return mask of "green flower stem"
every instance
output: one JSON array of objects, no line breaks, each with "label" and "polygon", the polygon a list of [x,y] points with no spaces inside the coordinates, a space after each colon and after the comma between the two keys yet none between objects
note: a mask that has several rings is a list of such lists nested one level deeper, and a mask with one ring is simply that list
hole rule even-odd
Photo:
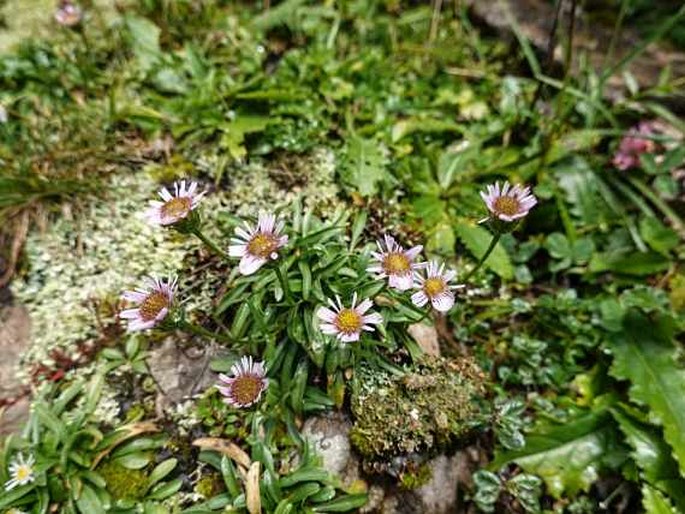
[{"label": "green flower stem", "polygon": [[203,231],[199,228],[193,228],[192,233],[197,237],[209,248],[216,254],[221,257],[227,259],[229,258],[228,254],[221,249],[218,244],[202,232]]},{"label": "green flower stem", "polygon": [[184,320],[179,323],[180,329],[199,336],[214,339],[221,342],[231,344],[235,342],[232,339],[226,335],[212,332],[199,325],[194,324]]},{"label": "green flower stem", "polygon": [[488,248],[487,249],[484,254],[473,269],[467,274],[463,280],[464,283],[468,281],[482,266],[486,261],[492,252],[499,241],[501,237],[502,233],[498,231],[493,237]]}]

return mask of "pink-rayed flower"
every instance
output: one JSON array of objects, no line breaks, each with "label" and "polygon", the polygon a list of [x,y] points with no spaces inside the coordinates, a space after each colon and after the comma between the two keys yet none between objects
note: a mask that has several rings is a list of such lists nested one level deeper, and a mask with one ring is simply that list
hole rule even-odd
[{"label": "pink-rayed flower", "polygon": [[182,180],[174,183],[174,192],[173,196],[165,186],[158,193],[163,201],[154,200],[150,202],[150,207],[145,211],[144,216],[149,223],[166,226],[174,224],[188,217],[191,212],[195,209],[206,192],[197,193],[198,184],[192,180],[186,188],[186,181]]},{"label": "pink-rayed flower", "polygon": [[260,399],[262,392],[267,389],[269,381],[266,377],[266,370],[263,362],[254,362],[252,356],[243,356],[240,360],[231,367],[231,377],[220,373],[219,377],[221,384],[216,386],[217,388],[224,397],[224,402],[231,406],[241,408],[250,406],[256,403]]},{"label": "pink-rayed flower", "polygon": [[229,256],[241,258],[239,265],[239,272],[244,275],[249,275],[254,273],[270,260],[278,259],[278,250],[287,244],[288,236],[283,234],[284,223],[276,218],[275,214],[260,214],[257,225],[253,226],[246,222],[243,227],[235,227],[236,237],[232,238],[229,248]]},{"label": "pink-rayed flower", "polygon": [[411,288],[413,284],[413,276],[414,270],[419,269],[423,264],[413,262],[423,248],[421,245],[415,246],[407,250],[397,243],[392,236],[384,235],[384,242],[376,241],[380,252],[371,252],[375,262],[367,268],[368,272],[377,274],[377,278],[382,279],[387,277],[390,287],[403,291]]},{"label": "pink-rayed flower", "polygon": [[83,16],[83,12],[80,6],[69,0],[61,1],[54,14],[55,21],[61,26],[69,28],[74,27],[81,23]]},{"label": "pink-rayed flower", "polygon": [[351,307],[348,308],[343,306],[340,299],[337,295],[335,300],[327,299],[332,308],[320,307],[317,311],[317,316],[323,323],[320,324],[320,328],[324,334],[330,335],[334,335],[342,342],[350,342],[359,341],[362,331],[374,331],[372,325],[376,325],[382,323],[383,319],[381,315],[377,313],[366,313],[372,307],[373,303],[369,298],[362,301],[357,305],[357,295],[356,291],[353,295]]},{"label": "pink-rayed flower", "polygon": [[455,301],[454,290],[465,287],[462,285],[450,284],[456,275],[456,271],[444,269],[444,264],[439,264],[435,261],[431,261],[427,266],[423,273],[415,272],[415,288],[419,290],[411,296],[412,302],[419,307],[426,305],[429,301],[434,309],[440,312],[448,312],[454,305]]},{"label": "pink-rayed flower", "polygon": [[636,127],[631,128],[625,136],[621,140],[618,148],[612,160],[613,165],[620,170],[626,170],[640,166],[640,155],[646,153],[653,153],[657,148],[656,142],[648,138],[657,134],[655,122],[644,121],[639,123]]},{"label": "pink-rayed flower", "polygon": [[129,320],[128,328],[129,332],[139,331],[154,327],[166,317],[173,303],[177,287],[177,278],[170,278],[166,281],[155,277],[148,277],[144,281],[142,286],[132,291],[123,292],[122,298],[128,301],[136,303],[136,307],[121,311],[119,315],[120,318]]},{"label": "pink-rayed flower", "polygon": [[5,484],[5,490],[10,491],[16,487],[28,484],[35,480],[34,469],[35,459],[31,454],[26,460],[22,454],[18,454],[9,464],[9,471],[10,479]]},{"label": "pink-rayed flower", "polygon": [[519,185],[510,186],[509,182],[505,182],[501,188],[498,181],[493,185],[488,185],[485,191],[481,191],[480,195],[485,203],[492,217],[507,222],[511,222],[524,217],[528,214],[531,208],[537,204],[537,200],[531,192],[529,187],[523,187]]}]

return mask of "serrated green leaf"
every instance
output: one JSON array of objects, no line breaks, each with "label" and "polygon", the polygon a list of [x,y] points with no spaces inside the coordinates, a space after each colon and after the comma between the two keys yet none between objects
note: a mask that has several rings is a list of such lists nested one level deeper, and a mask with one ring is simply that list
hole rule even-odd
[{"label": "serrated green leaf", "polygon": [[679,511],[675,510],[667,498],[660,492],[654,488],[646,484],[642,488],[642,503],[645,510],[645,514],[678,514]]},{"label": "serrated green leaf", "polygon": [[624,318],[623,330],[612,335],[608,346],[614,357],[610,373],[620,380],[627,380],[631,383],[629,394],[632,400],[650,409],[650,419],[663,426],[665,439],[669,444],[679,465],[681,476],[685,476],[685,394],[685,370],[678,366],[675,360],[675,347],[672,341],[673,330],[668,318],[663,317],[651,319],[645,315],[636,311],[631,311]]},{"label": "serrated green leaf", "polygon": [[685,511],[685,481],[680,476],[677,464],[671,455],[670,447],[666,444],[661,436],[654,427],[648,426],[635,419],[621,409],[615,408],[610,410],[624,435],[627,443],[633,449],[631,453],[636,464],[642,471],[643,478],[652,485],[669,494],[684,513]]},{"label": "serrated green leaf", "polygon": [[[463,221],[459,223],[455,226],[455,230],[458,237],[473,255],[475,259],[480,259],[487,249],[493,237],[491,233],[483,227]],[[502,245],[498,243],[493,251],[485,262],[484,265],[493,271],[502,278],[506,280],[511,280],[514,275],[514,270],[508,254]]]}]

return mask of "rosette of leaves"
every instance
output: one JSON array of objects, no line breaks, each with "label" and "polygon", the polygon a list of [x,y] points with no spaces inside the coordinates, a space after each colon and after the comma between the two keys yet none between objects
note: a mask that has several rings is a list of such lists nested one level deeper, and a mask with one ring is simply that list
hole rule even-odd
[{"label": "rosette of leaves", "polygon": [[[156,434],[158,428],[151,422],[137,422],[106,431],[93,420],[103,384],[103,374],[97,374],[86,384],[79,379],[60,392],[55,386],[48,386],[34,402],[31,415],[22,438],[9,437],[0,456],[0,480],[5,481],[8,460],[18,452],[29,453],[35,458],[34,479],[31,483],[0,493],[0,509],[16,508],[46,513],[51,508],[65,514],[97,514],[107,512],[123,514],[138,512],[167,512],[156,503],[177,492],[182,484],[181,479],[163,481],[175,467],[177,461],[170,459],[159,463],[149,474],[145,472],[153,463],[156,452],[165,442],[164,438]],[[137,490],[136,498],[118,499],[110,491],[111,486],[100,472],[107,463],[123,468],[123,473],[133,470],[138,471],[138,481],[130,485]]]},{"label": "rosette of leaves", "polygon": [[[326,408],[327,404],[317,388],[306,386],[311,373],[326,373],[329,396],[340,406],[344,396],[344,371],[364,360],[385,368],[395,368],[384,356],[405,346],[415,356],[421,352],[406,331],[407,325],[420,319],[424,312],[414,307],[408,294],[398,294],[387,289],[384,281],[377,280],[366,271],[370,258],[370,244],[362,247],[359,243],[367,215],[361,214],[354,219],[348,232],[349,214],[339,209],[329,222],[320,220],[310,211],[304,211],[296,203],[291,211],[289,242],[278,259],[253,275],[237,277],[230,282],[230,290],[219,300],[215,315],[229,326],[231,337],[239,344],[247,346],[250,353],[265,356],[270,378],[278,380],[282,391],[288,392],[292,408],[297,412]],[[355,292],[360,299],[369,298],[374,300],[374,311],[382,313],[385,323],[377,326],[375,332],[364,332],[358,342],[342,344],[334,338],[323,334],[319,328],[316,312],[319,307],[327,305],[328,299],[338,296],[348,305]]]}]

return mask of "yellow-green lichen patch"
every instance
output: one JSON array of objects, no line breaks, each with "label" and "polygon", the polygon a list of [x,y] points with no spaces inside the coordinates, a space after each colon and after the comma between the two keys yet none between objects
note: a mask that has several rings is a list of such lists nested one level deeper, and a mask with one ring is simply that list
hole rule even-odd
[{"label": "yellow-green lichen patch", "polygon": [[114,499],[119,500],[119,499],[136,500],[143,498],[146,492],[148,484],[148,476],[144,471],[128,469],[113,461],[108,461],[97,468],[97,472],[102,476],[107,485],[107,489]]},{"label": "yellow-green lichen patch", "polygon": [[361,369],[357,379],[357,385],[352,397],[352,410],[356,420],[350,435],[352,443],[367,461],[388,461],[395,457],[418,453],[434,453],[454,443],[467,434],[484,419],[482,406],[486,390],[484,375],[475,364],[468,360],[463,359],[458,361],[436,360],[427,361],[415,367],[403,377],[393,377]]}]

